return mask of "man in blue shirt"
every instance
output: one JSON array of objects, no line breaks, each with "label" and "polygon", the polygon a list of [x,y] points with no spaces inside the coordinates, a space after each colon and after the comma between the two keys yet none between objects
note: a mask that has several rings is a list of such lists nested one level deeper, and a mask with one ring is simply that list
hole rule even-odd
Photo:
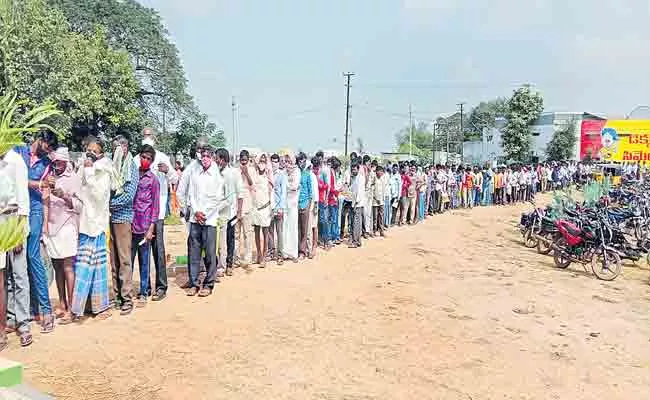
[{"label": "man in blue shirt", "polygon": [[[51,164],[48,154],[56,150],[58,146],[58,137],[52,132],[48,130],[40,133],[36,140],[29,146],[20,146],[15,149],[22,157],[28,169],[30,208],[29,224],[30,230],[27,240],[27,254],[28,272],[31,290],[29,290],[31,301],[31,312],[33,317],[41,320],[42,332],[47,333],[52,332],[54,328],[54,320],[48,292],[49,283],[44,263],[41,257],[40,248],[41,237],[47,215],[47,207],[43,203],[48,201],[50,183],[48,178]],[[16,302],[22,302],[26,299],[16,298]]]},{"label": "man in blue shirt", "polygon": [[280,158],[278,154],[271,155],[271,162],[273,174],[273,194],[272,203],[273,205],[269,239],[270,253],[274,255],[278,265],[282,265],[283,261],[283,225],[284,215],[287,209],[287,190],[288,178],[283,166],[280,162]]},{"label": "man in blue shirt", "polygon": [[304,259],[307,255],[307,238],[310,227],[310,222],[309,218],[314,194],[312,190],[311,171],[306,166],[306,162],[307,158],[304,152],[300,152],[296,158],[296,162],[301,172],[298,202],[299,250],[299,257]]}]

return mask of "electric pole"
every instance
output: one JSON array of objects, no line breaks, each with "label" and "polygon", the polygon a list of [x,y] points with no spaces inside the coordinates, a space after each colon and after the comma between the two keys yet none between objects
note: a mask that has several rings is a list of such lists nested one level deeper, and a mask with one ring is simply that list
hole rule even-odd
[{"label": "electric pole", "polygon": [[436,141],[436,132],[437,124],[434,120],[433,126],[432,145],[432,161],[433,165],[435,165],[435,161]]},{"label": "electric pole", "polygon": [[236,156],[236,132],[237,126],[236,117],[237,105],[234,95],[232,98],[232,123],[233,127],[232,136],[232,160],[234,163]]},{"label": "electric pole", "polygon": [[412,107],[410,103],[409,105],[409,158],[412,159],[412,143],[413,131],[412,112]]},{"label": "electric pole", "polygon": [[463,147],[464,141],[463,121],[464,113],[464,102],[462,102],[458,104],[460,108],[460,135],[459,142],[460,150],[461,164],[463,161],[463,155],[464,151]]},{"label": "electric pole", "polygon": [[348,150],[349,130],[350,108],[350,78],[356,74],[348,72],[343,74],[347,79],[346,88],[346,112],[345,131],[344,150],[346,158],[348,155]]}]

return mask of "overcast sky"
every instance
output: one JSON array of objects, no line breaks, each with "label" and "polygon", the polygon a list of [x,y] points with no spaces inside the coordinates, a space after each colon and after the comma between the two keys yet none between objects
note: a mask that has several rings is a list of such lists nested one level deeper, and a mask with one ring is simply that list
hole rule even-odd
[{"label": "overcast sky", "polygon": [[232,137],[231,97],[235,95],[240,106],[240,144],[275,149],[286,146],[308,150],[342,148],[345,118],[345,92],[343,71],[356,72],[351,89],[353,147],[360,136],[369,151],[389,151],[395,149],[394,133],[408,123],[408,108],[411,103],[416,121],[455,111],[457,102],[472,104],[498,96],[508,96],[518,84],[530,82],[543,94],[547,111],[585,111],[620,116],[628,113],[636,104],[650,104],[650,53],[647,49],[650,32],[650,3],[646,0],[522,0],[327,0],[139,0],[144,4],[159,10],[181,54],[192,95],[201,108]]}]

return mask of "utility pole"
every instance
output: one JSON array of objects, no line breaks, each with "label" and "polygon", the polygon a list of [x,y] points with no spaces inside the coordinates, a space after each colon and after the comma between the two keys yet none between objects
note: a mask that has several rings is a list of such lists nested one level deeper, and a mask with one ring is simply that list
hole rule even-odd
[{"label": "utility pole", "polygon": [[166,107],[165,98],[166,97],[162,96],[162,131],[163,137],[166,133]]},{"label": "utility pole", "polygon": [[236,132],[237,126],[236,117],[237,105],[234,95],[232,98],[232,123],[233,127],[232,136],[232,159],[233,163],[236,157]]},{"label": "utility pole", "polygon": [[346,88],[346,112],[345,131],[344,150],[346,158],[348,155],[348,150],[349,130],[350,108],[350,78],[356,74],[348,72],[343,74],[347,79]]},{"label": "utility pole", "polygon": [[464,141],[464,133],[463,128],[464,128],[463,124],[464,110],[464,102],[462,102],[458,104],[460,108],[460,133],[459,144],[460,148],[461,164],[463,161],[463,155],[464,151],[463,147]]},{"label": "utility pole", "polygon": [[436,143],[436,132],[437,124],[434,120],[433,126],[432,145],[432,164],[435,165],[435,161]]},{"label": "utility pole", "polygon": [[412,107],[410,103],[409,105],[409,158],[412,159],[412,143],[413,131],[412,112]]}]

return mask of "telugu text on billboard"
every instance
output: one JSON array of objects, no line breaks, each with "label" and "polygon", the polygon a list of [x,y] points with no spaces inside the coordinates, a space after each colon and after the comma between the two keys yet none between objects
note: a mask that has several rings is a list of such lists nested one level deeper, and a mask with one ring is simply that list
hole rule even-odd
[{"label": "telugu text on billboard", "polygon": [[581,160],[588,156],[605,161],[650,161],[650,120],[602,120],[598,121],[583,121],[581,132]]}]

